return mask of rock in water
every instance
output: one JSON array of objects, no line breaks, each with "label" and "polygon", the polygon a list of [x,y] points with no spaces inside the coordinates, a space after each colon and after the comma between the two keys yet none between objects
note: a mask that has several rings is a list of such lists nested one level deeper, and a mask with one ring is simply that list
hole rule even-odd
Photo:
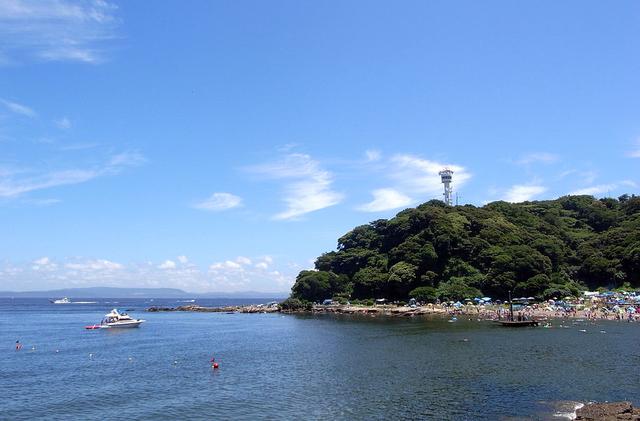
[{"label": "rock in water", "polygon": [[604,421],[627,420],[640,420],[640,409],[634,409],[630,402],[616,402],[612,403],[596,403],[588,404],[576,411],[576,420],[591,421]]}]

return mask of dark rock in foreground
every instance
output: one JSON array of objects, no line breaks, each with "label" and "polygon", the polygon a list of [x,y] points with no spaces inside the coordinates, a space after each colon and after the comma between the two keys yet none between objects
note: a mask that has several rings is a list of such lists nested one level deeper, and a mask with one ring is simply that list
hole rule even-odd
[{"label": "dark rock in foreground", "polygon": [[604,421],[627,420],[640,420],[640,408],[634,408],[630,402],[615,402],[613,403],[594,403],[588,404],[576,411],[577,420],[592,421],[590,420]]}]

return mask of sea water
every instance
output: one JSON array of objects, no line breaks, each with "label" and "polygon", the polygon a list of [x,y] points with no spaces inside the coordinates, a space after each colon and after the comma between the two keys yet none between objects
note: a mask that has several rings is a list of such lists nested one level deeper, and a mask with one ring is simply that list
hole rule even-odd
[{"label": "sea water", "polygon": [[[504,328],[489,322],[460,317],[453,324],[438,318],[399,318],[314,315],[195,313],[176,312],[148,313],[143,310],[152,305],[180,306],[177,300],[141,300],[95,299],[95,304],[52,304],[42,299],[0,299],[0,420],[46,419],[57,420],[246,419],[432,419],[436,420],[557,419],[559,415],[569,416],[578,402],[628,400],[640,405],[640,324],[608,321],[589,322],[553,321],[553,328]],[[84,326],[97,322],[114,306],[146,321],[139,329],[84,330]],[[204,305],[239,304],[235,302],[211,300]],[[214,356],[220,367],[212,370],[210,361]],[[16,339],[24,345],[21,351],[14,350]],[[267,302],[259,299],[244,302]]]}]

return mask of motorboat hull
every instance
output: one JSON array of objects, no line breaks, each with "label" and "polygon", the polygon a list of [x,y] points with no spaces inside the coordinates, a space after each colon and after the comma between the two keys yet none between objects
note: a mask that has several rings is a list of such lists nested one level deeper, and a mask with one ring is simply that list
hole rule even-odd
[{"label": "motorboat hull", "polygon": [[122,322],[110,323],[105,324],[110,328],[136,328],[140,326],[144,321],[145,320],[137,320],[133,321]]}]

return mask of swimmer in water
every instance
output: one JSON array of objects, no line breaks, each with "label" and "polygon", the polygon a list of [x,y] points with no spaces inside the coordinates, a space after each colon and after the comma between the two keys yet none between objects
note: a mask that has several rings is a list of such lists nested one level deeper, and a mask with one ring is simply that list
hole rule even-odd
[{"label": "swimmer in water", "polygon": [[16,341],[15,350],[18,351],[22,349],[22,345],[19,340]]}]

